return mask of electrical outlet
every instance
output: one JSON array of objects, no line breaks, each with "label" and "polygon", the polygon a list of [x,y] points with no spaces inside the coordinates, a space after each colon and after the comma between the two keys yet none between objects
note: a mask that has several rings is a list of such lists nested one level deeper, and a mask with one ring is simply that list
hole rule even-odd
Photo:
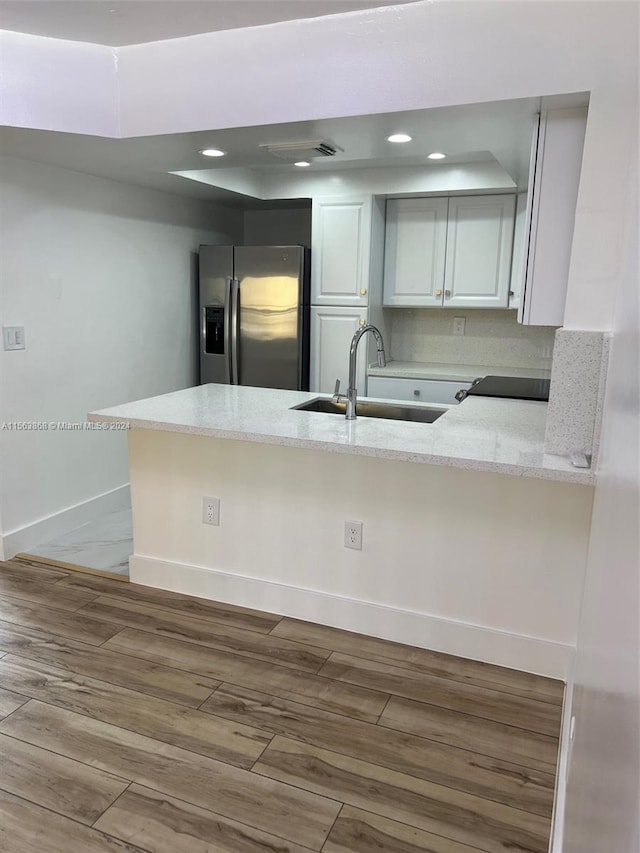
[{"label": "electrical outlet", "polygon": [[344,547],[347,548],[357,550],[362,550],[362,545],[363,523],[359,521],[345,521],[344,532]]},{"label": "electrical outlet", "polygon": [[204,496],[202,503],[202,523],[215,526],[220,526],[220,498],[216,497]]},{"label": "electrical outlet", "polygon": [[464,336],[465,332],[466,319],[463,317],[453,317],[453,336]]}]

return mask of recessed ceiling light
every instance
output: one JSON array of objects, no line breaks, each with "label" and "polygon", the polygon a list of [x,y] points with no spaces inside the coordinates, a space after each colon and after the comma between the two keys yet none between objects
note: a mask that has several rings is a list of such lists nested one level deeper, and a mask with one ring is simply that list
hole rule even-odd
[{"label": "recessed ceiling light", "polygon": [[220,149],[214,148],[207,148],[199,151],[203,156],[212,157],[220,157],[225,156],[227,152]]},{"label": "recessed ceiling light", "polygon": [[394,134],[388,137],[387,141],[394,143],[406,143],[412,141],[412,137],[406,134],[398,133],[399,134]]},{"label": "recessed ceiling light", "polygon": [[298,161],[294,163],[294,166],[302,168],[311,166],[310,162],[306,161]]},{"label": "recessed ceiling light", "polygon": [[438,160],[446,158],[447,155],[443,153],[439,152],[434,152],[428,155],[428,159]]}]

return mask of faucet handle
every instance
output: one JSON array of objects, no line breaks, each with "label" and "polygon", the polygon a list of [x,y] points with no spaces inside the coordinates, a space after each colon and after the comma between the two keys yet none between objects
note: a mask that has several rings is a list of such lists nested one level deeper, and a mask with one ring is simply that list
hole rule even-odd
[{"label": "faucet handle", "polygon": [[336,379],[334,391],[333,395],[333,399],[334,401],[338,401],[340,396],[340,386],[341,382],[339,378],[337,379]]}]

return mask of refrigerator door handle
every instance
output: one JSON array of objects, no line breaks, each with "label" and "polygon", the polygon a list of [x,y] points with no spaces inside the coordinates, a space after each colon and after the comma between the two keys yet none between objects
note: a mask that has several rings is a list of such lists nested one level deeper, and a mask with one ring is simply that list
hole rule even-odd
[{"label": "refrigerator door handle", "polygon": [[225,278],[224,308],[224,381],[229,385],[232,381],[232,365],[231,336],[231,288],[232,278]]},{"label": "refrigerator door handle", "polygon": [[235,385],[239,385],[239,342],[238,338],[239,314],[239,281],[236,279],[230,279],[230,343],[231,365],[231,373],[230,382]]},{"label": "refrigerator door handle", "polygon": [[201,316],[200,339],[200,348],[201,354],[206,354],[207,337],[206,339],[207,331],[207,315],[206,306],[203,305],[201,308]]}]

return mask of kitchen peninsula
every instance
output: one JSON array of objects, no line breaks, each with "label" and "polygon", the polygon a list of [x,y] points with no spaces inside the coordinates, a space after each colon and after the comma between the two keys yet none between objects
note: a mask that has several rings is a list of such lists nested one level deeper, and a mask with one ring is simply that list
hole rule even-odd
[{"label": "kitchen peninsula", "polygon": [[[469,398],[430,424],[362,418],[349,422],[341,416],[301,411],[291,408],[315,397],[310,393],[210,384],[90,414],[92,422],[128,421],[135,550],[130,562],[131,581],[291,616],[563,678],[575,638],[591,511],[593,473],[573,468],[566,458],[543,454],[546,404],[540,402]],[[363,521],[363,550],[344,549],[344,522]],[[220,526],[202,524],[203,496],[220,497]]]}]

